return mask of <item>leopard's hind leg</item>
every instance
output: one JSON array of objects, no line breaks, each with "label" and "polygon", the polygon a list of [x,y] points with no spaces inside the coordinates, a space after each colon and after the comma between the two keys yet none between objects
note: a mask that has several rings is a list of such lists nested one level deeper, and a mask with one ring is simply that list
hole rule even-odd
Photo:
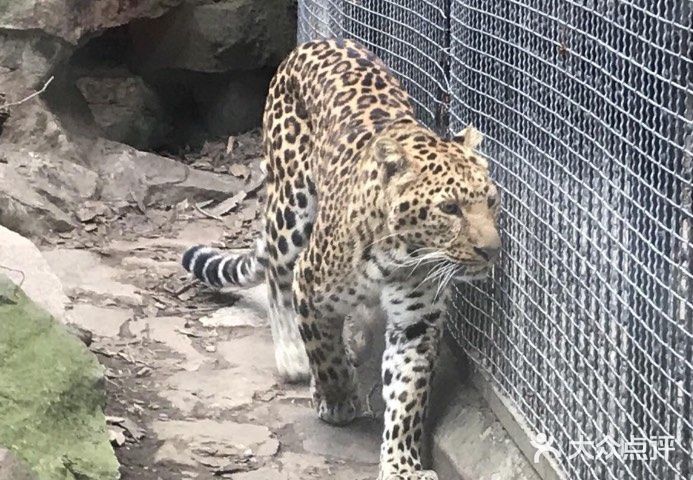
[{"label": "leopard's hind leg", "polygon": [[266,276],[269,292],[269,315],[274,343],[276,363],[280,374],[286,381],[300,381],[309,379],[309,367],[304,345],[299,333],[292,301],[293,270],[297,259],[310,237],[316,216],[317,202],[315,186],[312,177],[310,159],[312,152],[312,143],[309,124],[302,106],[290,90],[290,78],[286,73],[278,73],[271,84],[266,106],[264,122],[264,139],[265,167],[267,174],[267,199],[264,223],[268,257]]}]

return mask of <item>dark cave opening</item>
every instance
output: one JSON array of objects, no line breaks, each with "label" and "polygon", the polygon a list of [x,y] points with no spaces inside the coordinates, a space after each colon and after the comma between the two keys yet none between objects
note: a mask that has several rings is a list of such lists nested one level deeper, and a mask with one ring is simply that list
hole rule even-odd
[{"label": "dark cave opening", "polygon": [[[178,57],[169,49],[160,49],[156,35],[172,21],[166,18],[141,19],[129,24],[105,30],[81,44],[65,63],[58,75],[60,88],[53,89],[60,95],[53,95],[51,101],[60,110],[70,110],[74,121],[91,129],[94,134],[147,151],[169,153],[199,149],[208,140],[220,140],[260,127],[265,97],[271,77],[276,67],[239,62],[238,67],[232,66],[222,69],[216,64],[206,65],[204,60],[198,60],[197,70],[177,63]],[[143,40],[143,32],[155,32],[147,40]]]}]

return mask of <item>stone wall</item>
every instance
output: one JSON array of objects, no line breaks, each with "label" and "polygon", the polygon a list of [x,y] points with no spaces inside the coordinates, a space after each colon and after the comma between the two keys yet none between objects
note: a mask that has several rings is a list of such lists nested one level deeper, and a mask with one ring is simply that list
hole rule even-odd
[{"label": "stone wall", "polygon": [[[103,165],[104,144],[134,169],[143,159],[133,148],[155,153],[201,148],[206,140],[237,134],[259,126],[268,83],[277,65],[295,44],[295,0],[17,0],[0,2],[0,112],[5,103],[21,101],[52,80],[43,94],[9,108],[9,118],[0,121],[0,223],[32,237],[75,228],[77,207],[87,200],[112,201],[101,196],[105,186],[103,178],[112,174],[113,165]],[[164,178],[177,168],[165,159],[154,162],[167,170],[153,174]],[[141,191],[142,175],[130,171],[134,190]],[[218,176],[210,183],[221,186],[227,179]],[[119,197],[128,197],[129,185],[123,185]]]}]

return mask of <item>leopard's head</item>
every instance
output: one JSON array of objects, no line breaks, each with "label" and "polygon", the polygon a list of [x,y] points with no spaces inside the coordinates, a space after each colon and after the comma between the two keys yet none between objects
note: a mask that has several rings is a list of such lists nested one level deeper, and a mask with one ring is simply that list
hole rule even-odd
[{"label": "leopard's head", "polygon": [[475,150],[484,137],[470,125],[452,140],[443,140],[419,126],[400,132],[388,132],[376,138],[372,145],[373,158],[380,167],[388,234],[397,236],[405,241],[411,254],[412,262],[429,263],[439,270],[441,276],[448,279],[471,280],[485,276],[489,268],[498,257],[501,249],[497,220],[500,202],[498,189],[489,176],[488,162]]}]

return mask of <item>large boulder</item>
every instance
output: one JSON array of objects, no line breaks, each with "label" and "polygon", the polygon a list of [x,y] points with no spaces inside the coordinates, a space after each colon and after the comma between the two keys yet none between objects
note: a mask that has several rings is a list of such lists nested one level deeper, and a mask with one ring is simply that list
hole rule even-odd
[{"label": "large boulder", "polygon": [[254,190],[262,180],[258,175],[253,175],[249,183],[238,177],[190,168],[181,163],[169,158],[150,153],[142,152],[122,144],[101,139],[96,142],[90,154],[93,168],[99,173],[101,183],[100,198],[108,203],[134,199],[143,204],[155,203],[174,204],[186,199],[197,201],[205,199],[222,199],[233,195],[242,190]]},{"label": "large boulder", "polygon": [[37,32],[19,32],[4,30],[0,30],[0,88],[9,84],[16,88],[24,87],[24,93],[38,86],[47,76],[55,64],[65,58],[70,51],[70,47],[59,40]]},{"label": "large boulder", "polygon": [[296,2],[289,0],[228,0],[216,2],[205,2],[190,0],[180,7],[155,20],[139,21],[132,22],[131,27],[136,54],[139,58],[137,63],[148,69],[176,69],[211,73],[254,69],[266,66],[276,66],[295,45],[296,17],[292,11]]},{"label": "large boulder", "polygon": [[25,235],[39,235],[48,231],[69,231],[74,225],[72,210],[78,205],[95,194],[98,178],[95,172],[56,153],[43,152],[9,143],[0,146],[0,223]]},{"label": "large boulder", "polygon": [[180,4],[182,0],[101,0],[95,1],[73,0],[11,0],[0,2],[0,28],[11,30],[37,30],[62,39],[72,44],[77,44],[85,35],[108,28],[126,24],[134,19],[158,17],[174,6]]},{"label": "large boulder", "polygon": [[11,230],[0,226],[0,267],[14,283],[21,286],[25,293],[55,318],[63,322],[65,315],[65,311],[69,301],[63,290],[63,286],[58,276],[54,273],[49,264],[37,247],[28,239]]},{"label": "large boulder", "polygon": [[105,403],[103,387],[103,370],[94,357],[79,340],[72,336],[45,311],[32,302],[16,284],[0,273],[0,390],[3,398],[0,404],[0,443],[30,465],[40,480],[115,480],[119,478],[118,463],[109,441],[105,418],[102,409]]},{"label": "large boulder", "polygon": [[[42,88],[54,72],[55,66],[66,59],[70,52],[70,47],[65,42],[38,31],[34,32],[6,30],[0,32],[0,91],[6,103],[17,103],[9,109],[9,116],[0,128],[0,223],[25,234],[35,235],[51,230],[61,231],[72,228],[72,221],[63,206],[73,204],[94,192],[95,176],[83,167],[80,148],[73,140],[61,121],[40,96],[21,101]],[[1,2],[0,19],[5,18],[3,8],[13,10],[14,2]]]}]

